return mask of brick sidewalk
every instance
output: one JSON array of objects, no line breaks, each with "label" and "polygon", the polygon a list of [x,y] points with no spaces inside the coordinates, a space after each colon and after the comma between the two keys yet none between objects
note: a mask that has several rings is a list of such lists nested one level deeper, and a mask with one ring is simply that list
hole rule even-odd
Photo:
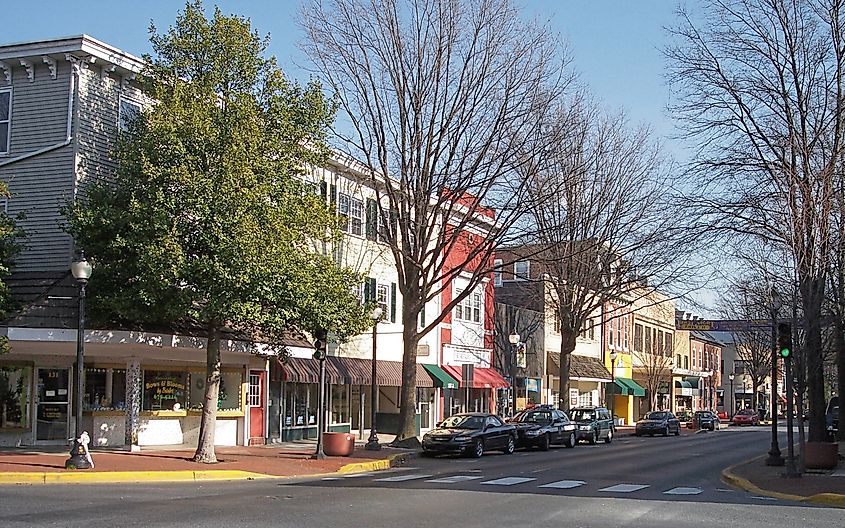
[{"label": "brick sidewalk", "polygon": [[799,478],[785,478],[781,476],[784,472],[784,467],[766,466],[762,457],[731,467],[729,472],[736,476],[746,480],[761,490],[790,495],[805,497],[826,493],[838,494],[845,496],[845,464],[841,461],[837,470],[829,471],[816,471],[805,473]]},{"label": "brick sidewalk", "polygon": [[[236,470],[275,476],[297,476],[336,472],[346,465],[384,459],[392,455],[407,452],[406,450],[385,448],[380,451],[367,451],[357,445],[352,457],[328,457],[322,460],[315,460],[310,458],[314,451],[308,445],[292,447],[267,445],[246,447],[217,447],[218,464],[202,464],[191,461],[194,450],[146,450],[139,452],[92,450],[95,468],[84,472],[126,472],[196,471]],[[0,473],[50,473],[65,472],[64,465],[68,452],[51,452],[39,451],[35,448],[13,448],[0,451]]]}]

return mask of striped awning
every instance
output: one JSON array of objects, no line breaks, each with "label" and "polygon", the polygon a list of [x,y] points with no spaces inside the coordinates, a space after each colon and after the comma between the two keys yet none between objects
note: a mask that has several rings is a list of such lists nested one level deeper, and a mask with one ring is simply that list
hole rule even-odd
[{"label": "striped awning", "polygon": [[[367,359],[330,356],[326,360],[326,379],[328,384],[369,385],[371,381],[371,360]],[[278,367],[279,371],[277,376],[272,379],[283,379],[288,382],[311,383],[319,383],[319,361],[307,358],[290,358],[287,362]],[[378,385],[385,386],[402,386],[402,362],[377,360],[376,365],[376,380]],[[433,387],[434,383],[431,377],[421,364],[416,364],[416,387]]]},{"label": "striped awning", "polygon": [[[506,388],[511,386],[495,369],[489,368],[475,367],[473,370],[473,378],[471,388]],[[462,374],[462,366],[444,365],[443,370],[450,376],[458,381],[460,387],[466,387]]]}]

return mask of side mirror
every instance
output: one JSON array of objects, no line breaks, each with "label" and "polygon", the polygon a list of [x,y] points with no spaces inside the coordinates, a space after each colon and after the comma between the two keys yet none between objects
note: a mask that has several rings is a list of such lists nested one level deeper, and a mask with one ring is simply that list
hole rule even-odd
[{"label": "side mirror", "polygon": [[443,422],[437,422],[434,426],[438,428],[442,426]]}]

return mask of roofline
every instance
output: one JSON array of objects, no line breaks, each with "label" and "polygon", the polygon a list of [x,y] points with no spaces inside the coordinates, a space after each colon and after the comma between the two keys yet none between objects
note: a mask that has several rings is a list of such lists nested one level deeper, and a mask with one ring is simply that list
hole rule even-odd
[{"label": "roofline", "polygon": [[0,60],[34,56],[55,55],[78,52],[115,65],[133,73],[140,73],[147,63],[142,59],[85,34],[74,36],[28,41],[6,44],[0,44]]}]

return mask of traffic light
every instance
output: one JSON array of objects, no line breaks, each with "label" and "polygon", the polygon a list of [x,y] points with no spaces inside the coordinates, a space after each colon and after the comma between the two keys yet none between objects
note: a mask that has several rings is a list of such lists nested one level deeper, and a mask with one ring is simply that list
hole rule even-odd
[{"label": "traffic light", "polygon": [[785,359],[790,359],[792,355],[792,333],[791,324],[787,323],[780,323],[777,328],[778,334],[778,338],[777,343],[780,356]]}]

